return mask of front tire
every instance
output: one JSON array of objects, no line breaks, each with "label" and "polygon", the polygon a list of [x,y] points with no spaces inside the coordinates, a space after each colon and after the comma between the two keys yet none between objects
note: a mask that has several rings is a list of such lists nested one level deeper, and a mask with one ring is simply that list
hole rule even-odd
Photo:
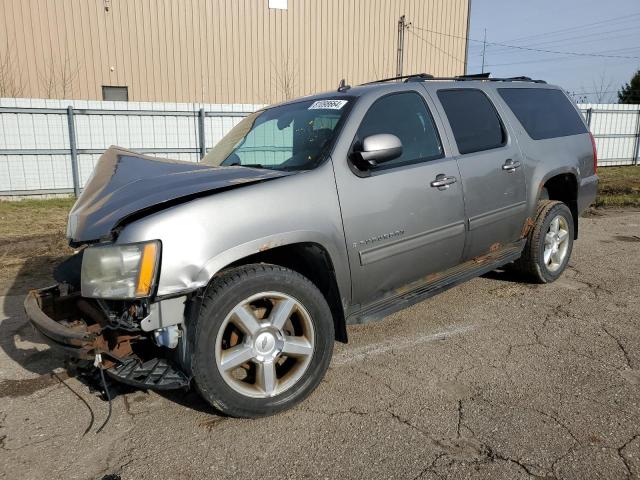
[{"label": "front tire", "polygon": [[280,266],[265,264],[252,264],[228,270],[214,279],[207,289],[195,323],[193,342],[192,369],[197,387],[204,399],[221,412],[230,416],[252,418],[271,415],[291,407],[300,402],[315,389],[324,376],[331,358],[334,339],[334,327],[330,309],[323,295],[313,283],[298,273]]},{"label": "front tire", "polygon": [[534,225],[529,234],[521,257],[516,263],[516,267],[531,280],[537,283],[550,283],[558,279],[566,267],[572,251],[574,235],[574,223],[572,213],[566,204],[558,201],[543,200],[538,203],[537,213]]}]

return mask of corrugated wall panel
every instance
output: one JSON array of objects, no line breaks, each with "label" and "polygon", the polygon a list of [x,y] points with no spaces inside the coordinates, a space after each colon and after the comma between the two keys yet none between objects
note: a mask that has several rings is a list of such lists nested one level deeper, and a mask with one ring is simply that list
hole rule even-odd
[{"label": "corrugated wall panel", "polygon": [[[288,10],[269,9],[267,0],[110,0],[107,12],[104,0],[0,0],[0,28],[0,58],[13,57],[11,75],[20,86],[24,97],[102,99],[102,85],[128,86],[130,101],[203,102],[231,103],[248,102],[273,103],[283,99],[335,88],[342,77],[354,84],[396,74],[397,19],[404,13],[410,25],[405,34],[403,73],[427,72],[437,75],[463,74],[469,0],[288,0]],[[436,34],[435,30],[452,36]]]}]

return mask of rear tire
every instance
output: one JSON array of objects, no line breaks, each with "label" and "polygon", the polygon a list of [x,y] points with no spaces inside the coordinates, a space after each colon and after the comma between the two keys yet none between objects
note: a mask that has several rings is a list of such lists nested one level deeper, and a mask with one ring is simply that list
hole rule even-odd
[{"label": "rear tire", "polygon": [[193,340],[192,369],[196,385],[204,399],[219,411],[229,416],[251,418],[271,415],[294,406],[310,394],[324,377],[332,355],[334,338],[334,326],[330,309],[323,295],[310,280],[296,272],[279,266],[266,264],[252,264],[229,270],[214,278],[207,289],[195,324]]},{"label": "rear tire", "polygon": [[569,261],[572,250],[574,235],[574,224],[571,212],[567,205],[559,201],[543,200],[538,202],[537,214],[533,225],[527,237],[527,241],[520,259],[514,263],[516,268],[530,280],[537,283],[550,283],[559,278]]}]

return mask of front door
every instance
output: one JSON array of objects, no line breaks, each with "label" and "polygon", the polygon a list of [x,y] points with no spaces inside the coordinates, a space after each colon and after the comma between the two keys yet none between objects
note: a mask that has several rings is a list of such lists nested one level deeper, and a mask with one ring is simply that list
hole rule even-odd
[{"label": "front door", "polygon": [[387,133],[395,135],[402,141],[403,151],[400,157],[362,172],[346,158],[333,159],[343,164],[336,166],[336,177],[352,276],[353,304],[363,306],[387,296],[395,296],[403,286],[456,265],[461,261],[465,237],[464,207],[461,182],[456,160],[446,155],[432,116],[423,95],[408,86],[406,91],[391,94],[369,101],[370,105],[357,130],[352,149],[370,135]]},{"label": "front door", "polygon": [[468,227],[464,257],[467,260],[500,248],[516,241],[520,238],[527,212],[524,162],[518,146],[487,94],[480,89],[462,88],[437,89],[437,96],[443,108],[459,153],[458,164],[462,178]]}]

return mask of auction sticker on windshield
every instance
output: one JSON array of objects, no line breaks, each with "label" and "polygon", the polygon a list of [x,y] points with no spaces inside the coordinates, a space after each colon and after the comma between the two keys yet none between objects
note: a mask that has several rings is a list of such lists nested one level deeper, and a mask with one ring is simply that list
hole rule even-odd
[{"label": "auction sticker on windshield", "polygon": [[349,102],[346,100],[320,100],[315,102],[307,109],[334,109],[339,110]]}]

